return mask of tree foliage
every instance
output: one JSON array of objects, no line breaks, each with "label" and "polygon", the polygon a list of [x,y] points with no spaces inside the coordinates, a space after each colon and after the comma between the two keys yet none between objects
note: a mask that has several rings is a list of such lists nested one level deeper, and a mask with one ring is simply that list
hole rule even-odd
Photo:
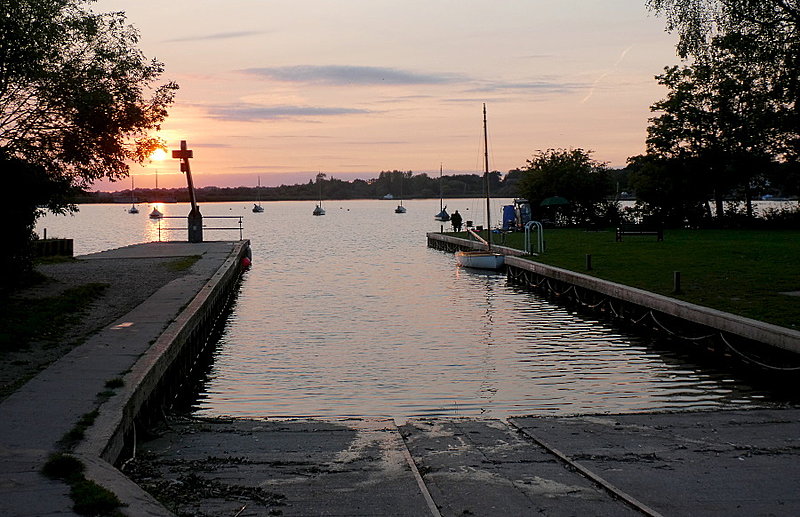
[{"label": "tree foliage", "polygon": [[647,0],[647,6],[667,17],[668,30],[677,31],[680,37],[678,49],[681,56],[699,58],[714,52],[719,36],[745,37],[749,40],[744,61],[750,64],[762,82],[769,84],[774,100],[786,106],[785,116],[774,120],[773,124],[783,132],[783,159],[788,162],[800,162],[800,140],[797,120],[800,120],[800,3],[796,0]]},{"label": "tree foliage", "polygon": [[[29,228],[39,213],[36,207],[44,205],[56,212],[72,209],[66,201],[69,190],[86,188],[95,180],[102,178],[118,179],[127,175],[129,162],[142,160],[161,143],[150,135],[166,116],[177,86],[173,83],[154,85],[164,71],[161,62],[147,59],[137,48],[138,32],[127,24],[123,13],[95,14],[88,9],[89,0],[0,0],[0,157],[2,181],[14,191],[30,196],[21,205],[34,207],[33,214],[8,213],[3,215],[6,222],[19,228]],[[24,248],[26,242],[16,241],[11,247]],[[36,192],[28,190],[34,183]]]},{"label": "tree foliage", "polygon": [[611,190],[606,164],[591,159],[591,151],[579,149],[550,149],[537,152],[532,159],[527,160],[526,166],[520,169],[523,174],[518,184],[520,193],[528,198],[534,211],[534,216],[541,218],[553,217],[549,209],[539,206],[546,198],[558,196],[567,199],[570,203],[558,208],[560,214],[570,222],[579,224],[596,221],[603,218],[606,214],[605,198]]},{"label": "tree foliage", "polygon": [[0,148],[4,154],[41,166],[52,176],[68,176],[74,186],[86,187],[94,180],[104,177],[119,179],[127,174],[129,160],[142,160],[159,144],[149,136],[165,117],[177,86],[173,83],[152,87],[163,71],[163,65],[157,61],[146,59],[136,47],[139,33],[125,21],[124,13],[96,14],[88,11],[86,0],[0,0],[3,6],[0,26]]},{"label": "tree foliage", "polygon": [[[672,168],[679,167],[693,172],[695,187],[702,195],[715,200],[717,216],[722,216],[723,199],[736,189],[741,189],[750,206],[752,191],[785,152],[785,134],[775,122],[787,116],[788,107],[776,99],[772,84],[762,73],[758,66],[747,59],[755,43],[752,38],[739,34],[715,37],[707,53],[690,65],[668,67],[657,79],[668,88],[668,96],[650,108],[659,115],[650,119],[647,143],[648,154],[669,162]],[[681,170],[676,170],[676,182],[680,183]]]}]

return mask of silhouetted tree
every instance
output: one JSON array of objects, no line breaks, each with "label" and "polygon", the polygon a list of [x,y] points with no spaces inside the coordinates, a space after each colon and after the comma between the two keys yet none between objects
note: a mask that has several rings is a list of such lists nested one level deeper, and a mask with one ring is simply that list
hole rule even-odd
[{"label": "silhouetted tree", "polygon": [[[161,62],[147,60],[136,47],[138,33],[125,22],[123,13],[95,14],[88,9],[89,0],[0,0],[0,158],[3,164],[3,182],[8,185],[14,175],[37,174],[37,179],[15,178],[21,184],[36,183],[40,188],[39,192],[19,191],[19,195],[31,195],[25,206],[45,205],[53,211],[72,210],[64,195],[69,189],[88,187],[95,179],[105,178],[118,179],[127,175],[129,162],[143,159],[162,143],[148,136],[165,117],[177,86],[173,83],[151,87],[164,71]],[[38,208],[33,208],[33,221],[39,215]],[[10,246],[21,247],[26,243],[14,242]],[[42,199],[42,193],[50,193],[49,197]]]},{"label": "silhouetted tree", "polygon": [[730,36],[744,38],[748,42],[744,58],[752,73],[760,83],[770,85],[769,93],[773,101],[786,107],[771,123],[781,136],[780,160],[791,165],[791,169],[796,171],[800,156],[800,130],[798,122],[800,118],[800,4],[795,0],[646,0],[646,4],[655,11],[666,16],[668,30],[677,31],[680,37],[678,51],[682,57],[702,58],[710,53],[715,53],[718,46],[718,38]]},{"label": "silhouetted tree", "polygon": [[519,182],[519,192],[527,197],[536,216],[541,218],[546,212],[539,204],[546,199],[557,196],[565,198],[570,203],[557,209],[573,223],[584,223],[597,221],[605,216],[608,207],[604,206],[606,197],[611,191],[606,164],[591,159],[591,151],[579,149],[549,149],[545,151],[538,151],[533,158],[528,160],[526,166],[520,169],[523,175]]},{"label": "silhouetted tree", "polygon": [[737,188],[743,193],[751,215],[752,189],[775,162],[781,158],[784,147],[784,133],[774,122],[785,116],[786,105],[776,101],[772,85],[748,59],[755,42],[752,38],[737,34],[716,37],[706,53],[690,65],[669,67],[656,79],[669,90],[666,98],[654,104],[650,109],[661,114],[650,120],[647,143],[648,154],[666,160],[673,166],[689,167],[697,174],[695,188],[715,200],[717,217],[723,216],[723,199]]}]

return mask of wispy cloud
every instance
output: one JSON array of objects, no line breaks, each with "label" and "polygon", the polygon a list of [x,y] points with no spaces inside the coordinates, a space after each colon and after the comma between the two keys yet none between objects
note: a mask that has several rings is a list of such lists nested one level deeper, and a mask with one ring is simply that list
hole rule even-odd
[{"label": "wispy cloud", "polygon": [[613,65],[611,69],[605,72],[595,80],[590,89],[587,95],[582,99],[581,104],[586,103],[593,95],[600,82],[605,79],[608,75],[614,71],[624,59],[627,54],[633,47],[632,45],[622,51],[622,52]]},{"label": "wispy cloud", "polygon": [[221,40],[242,38],[257,35],[266,34],[268,31],[236,31],[234,32],[226,32],[203,35],[189,36],[167,40],[166,42],[184,42],[210,40]]},{"label": "wispy cloud", "polygon": [[439,73],[421,73],[391,68],[364,66],[348,66],[340,65],[320,66],[300,65],[302,66],[253,68],[241,70],[245,73],[279,81],[339,85],[365,85],[388,84],[401,85],[424,84],[447,84],[467,80],[463,77],[455,74]]},{"label": "wispy cloud", "polygon": [[489,82],[482,85],[469,91],[474,92],[489,92],[514,90],[521,91],[535,91],[547,93],[564,93],[580,89],[586,88],[587,84],[583,83],[552,81],[532,81],[528,82]]},{"label": "wispy cloud", "polygon": [[289,106],[285,105],[277,106],[234,105],[228,106],[213,106],[207,109],[212,118],[231,121],[252,121],[285,119],[308,118],[370,113],[368,110],[353,108],[331,107],[297,106]]}]

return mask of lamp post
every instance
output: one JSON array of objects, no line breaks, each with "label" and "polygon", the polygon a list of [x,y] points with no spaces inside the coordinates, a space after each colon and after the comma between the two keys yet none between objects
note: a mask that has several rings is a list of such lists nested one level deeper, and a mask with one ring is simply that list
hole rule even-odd
[{"label": "lamp post", "polygon": [[189,194],[191,205],[191,210],[188,216],[188,241],[191,243],[203,242],[203,231],[202,216],[196,202],[196,198],[191,173],[189,159],[194,157],[192,150],[187,149],[186,141],[181,141],[181,146],[180,150],[172,150],[172,158],[181,160],[180,167],[181,172],[186,173]]}]

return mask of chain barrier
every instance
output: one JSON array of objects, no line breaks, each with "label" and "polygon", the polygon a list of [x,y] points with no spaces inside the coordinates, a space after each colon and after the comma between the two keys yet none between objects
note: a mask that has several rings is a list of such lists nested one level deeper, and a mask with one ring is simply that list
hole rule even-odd
[{"label": "chain barrier", "polygon": [[[788,372],[800,371],[800,366],[794,367],[783,367],[767,364],[739,350],[731,344],[722,332],[717,332],[701,336],[687,336],[670,329],[660,321],[652,310],[647,310],[639,319],[627,318],[617,311],[611,297],[606,297],[596,304],[590,304],[580,298],[578,291],[573,284],[560,293],[554,288],[549,278],[542,275],[539,282],[531,281],[527,274],[524,274],[524,282],[527,286],[539,289],[543,286],[553,296],[560,297],[567,295],[571,290],[574,294],[573,298],[580,306],[594,310],[606,303],[614,319],[626,320],[634,325],[640,325],[647,317],[660,329],[671,337],[692,343],[719,338],[723,345],[743,360],[768,370]],[[514,280],[520,280],[517,275]]]}]

